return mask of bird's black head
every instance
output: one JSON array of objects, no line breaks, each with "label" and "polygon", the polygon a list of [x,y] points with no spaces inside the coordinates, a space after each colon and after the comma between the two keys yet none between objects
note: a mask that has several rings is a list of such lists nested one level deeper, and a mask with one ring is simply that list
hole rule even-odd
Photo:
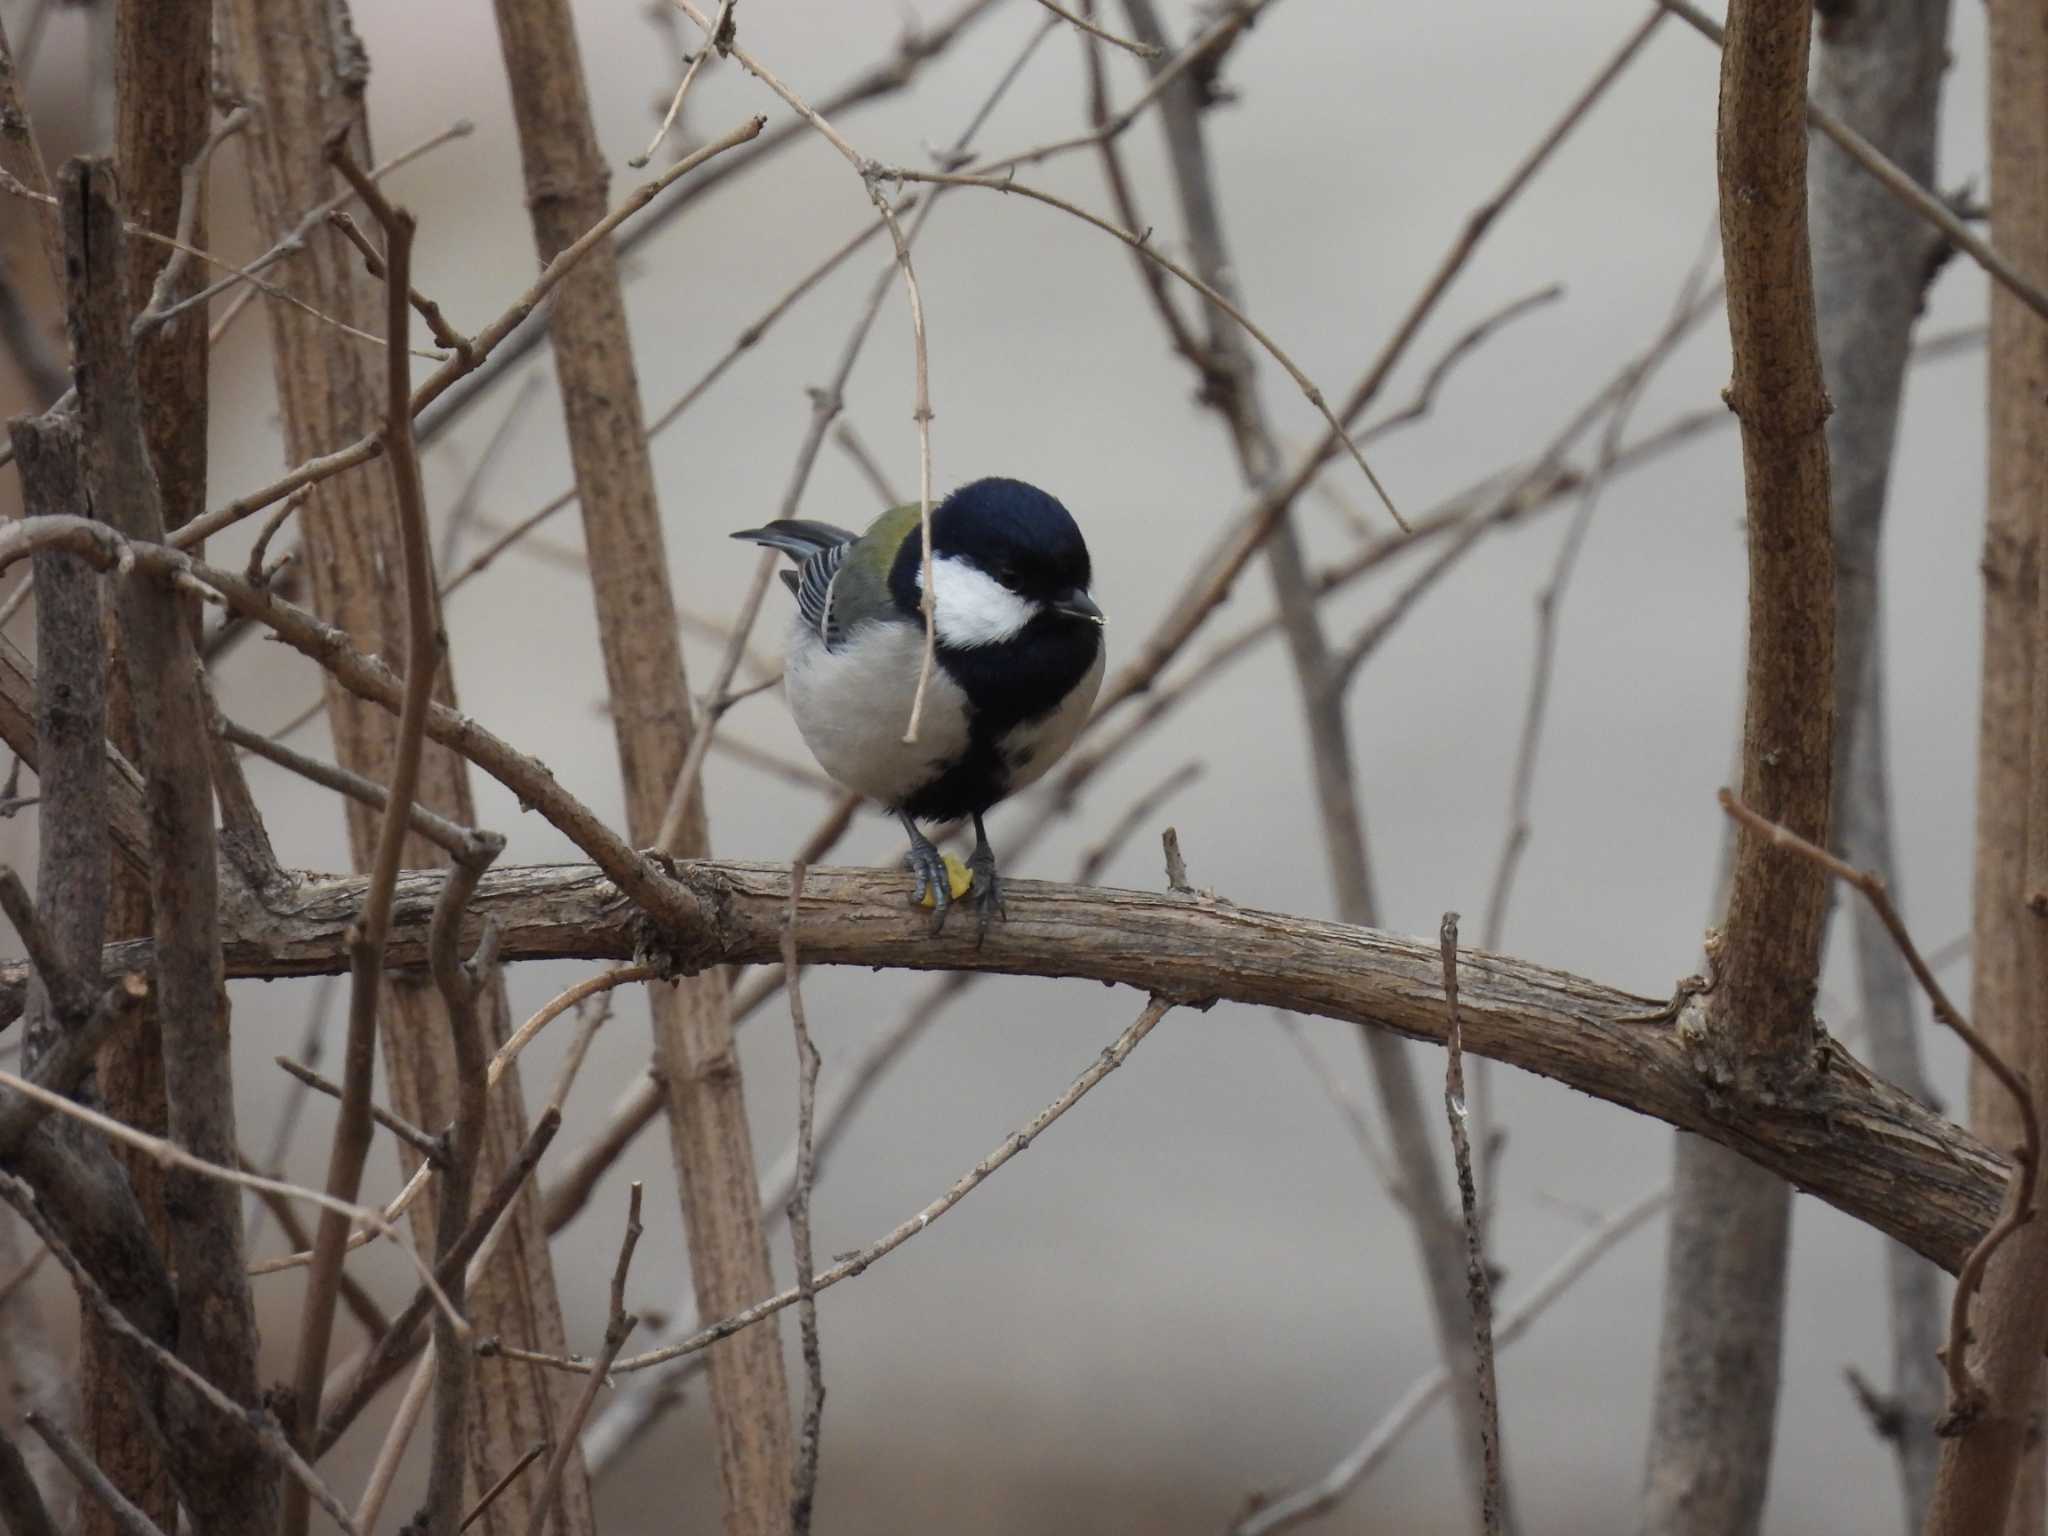
[{"label": "bird's black head", "polygon": [[[952,559],[972,565],[1010,592],[1032,604],[1059,611],[1072,610],[1077,598],[1084,606],[1070,617],[1099,619],[1087,599],[1092,573],[1087,546],[1072,516],[1056,498],[1027,483],[1007,478],[984,478],[958,489],[932,510],[932,539],[934,560]],[[921,589],[921,544],[915,530],[905,541],[891,574],[891,584],[906,607],[915,609]]]}]

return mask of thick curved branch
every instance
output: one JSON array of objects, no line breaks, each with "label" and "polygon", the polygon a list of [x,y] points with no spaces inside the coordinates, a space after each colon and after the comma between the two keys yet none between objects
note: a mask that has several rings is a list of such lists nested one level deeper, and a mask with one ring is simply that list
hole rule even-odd
[{"label": "thick curved branch", "polygon": [[[1830,1040],[1810,1052],[1807,1073],[1771,1103],[1735,1103],[1712,1076],[1703,1048],[1704,999],[1686,995],[1675,1008],[1515,957],[1472,951],[1460,957],[1464,1049],[1550,1078],[1726,1145],[1954,1272],[1996,1217],[2009,1165],[1966,1132],[1880,1080]],[[1211,997],[1379,1025],[1420,1040],[1441,1042],[1446,1024],[1435,941],[1166,895],[1028,881],[1013,884],[1010,920],[978,947],[971,931],[934,936],[904,902],[905,880],[868,871],[810,870],[796,939],[808,963],[1080,977],[1186,999]],[[658,937],[632,904],[592,865],[548,865],[496,869],[479,884],[463,939],[471,944],[485,919],[499,926],[505,961],[551,958],[628,959]],[[361,878],[306,879],[280,892],[230,897],[221,917],[229,976],[275,978],[337,973],[347,968],[346,930],[361,906]],[[701,914],[659,937],[667,957],[686,970],[723,962],[774,963],[788,897],[787,865],[688,860],[675,866],[684,911]],[[393,969],[426,964],[428,927],[442,875],[428,871],[400,878],[387,957]],[[148,964],[147,945],[128,943],[104,952],[109,976]],[[0,972],[0,987],[19,988],[23,970]]]}]

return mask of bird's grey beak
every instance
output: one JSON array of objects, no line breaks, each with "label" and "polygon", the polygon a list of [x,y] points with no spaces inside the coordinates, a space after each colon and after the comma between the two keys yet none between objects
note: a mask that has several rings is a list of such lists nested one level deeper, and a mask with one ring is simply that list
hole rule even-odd
[{"label": "bird's grey beak", "polygon": [[1089,620],[1099,625],[1105,623],[1104,615],[1086,591],[1078,588],[1061,595],[1051,605],[1055,612]]}]

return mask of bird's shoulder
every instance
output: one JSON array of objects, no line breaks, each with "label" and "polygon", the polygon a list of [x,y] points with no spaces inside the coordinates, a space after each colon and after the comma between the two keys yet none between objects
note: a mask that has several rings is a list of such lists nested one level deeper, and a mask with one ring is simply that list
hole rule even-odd
[{"label": "bird's shoulder", "polygon": [[919,508],[914,504],[891,509],[877,517],[857,540],[818,552],[799,573],[798,603],[805,620],[832,650],[844,645],[856,624],[902,618],[891,581],[899,551],[919,526]]}]

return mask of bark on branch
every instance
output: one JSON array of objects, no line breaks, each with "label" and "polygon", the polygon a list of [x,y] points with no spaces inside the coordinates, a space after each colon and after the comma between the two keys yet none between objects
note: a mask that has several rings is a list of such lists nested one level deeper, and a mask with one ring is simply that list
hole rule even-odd
[{"label": "bark on branch", "polygon": [[[1807,0],[1752,0],[1732,7],[1723,61],[1718,163],[1733,372],[1726,398],[1741,428],[1750,570],[1748,656],[1741,798],[1763,816],[1825,846],[1830,799],[1835,611],[1826,422],[1830,408],[1821,374],[1806,212],[1807,139],[1804,118],[1810,12]],[[1828,883],[1819,868],[1789,862],[1747,826],[1740,832],[1720,963],[1725,1008],[1737,1025],[1728,1042],[1737,1074],[1761,1082],[1799,1071],[1808,1041]]]},{"label": "bark on branch", "polygon": [[[1817,1042],[1798,1084],[1767,1102],[1733,1102],[1704,1049],[1704,998],[1682,994],[1674,1007],[1517,958],[1471,950],[1460,957],[1463,1046],[1724,1144],[1953,1271],[1994,1220],[2007,1181],[2008,1163],[1963,1130],[1882,1081],[1830,1039]],[[1182,998],[1213,997],[1377,1025],[1437,1043],[1446,1029],[1436,943],[1362,928],[1150,893],[1018,880],[1008,921],[977,948],[972,932],[934,936],[904,904],[905,881],[864,870],[810,870],[796,936],[807,962],[1086,978]],[[786,865],[686,860],[674,866],[685,910],[703,914],[660,936],[607,879],[588,864],[496,869],[479,884],[462,942],[472,944],[483,920],[497,924],[505,961],[557,958],[620,960],[657,947],[682,970],[724,962],[774,963],[789,892]],[[346,930],[361,905],[361,878],[307,877],[258,901],[231,895],[222,919],[229,976],[274,978],[339,973],[348,967]],[[439,872],[409,872],[399,881],[388,956],[391,967],[424,966]],[[105,952],[109,976],[147,965],[148,946],[130,943]],[[23,973],[12,967],[0,983],[18,990]]]}]

